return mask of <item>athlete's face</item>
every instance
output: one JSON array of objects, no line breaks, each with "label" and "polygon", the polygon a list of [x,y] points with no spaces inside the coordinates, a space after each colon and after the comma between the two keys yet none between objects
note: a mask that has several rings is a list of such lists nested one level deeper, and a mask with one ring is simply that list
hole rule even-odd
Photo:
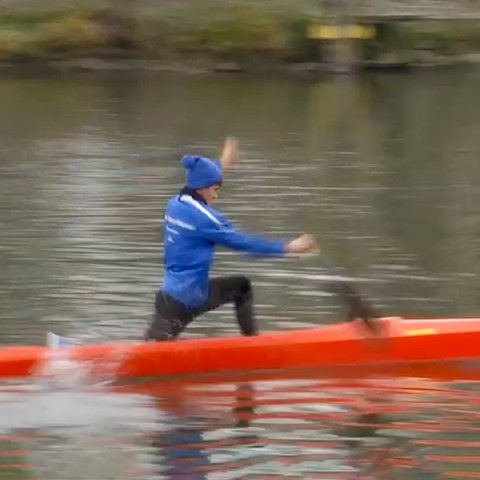
[{"label": "athlete's face", "polygon": [[213,202],[218,199],[220,190],[220,185],[215,185],[210,187],[204,188],[198,190],[198,193],[203,197],[207,204],[209,204]]}]

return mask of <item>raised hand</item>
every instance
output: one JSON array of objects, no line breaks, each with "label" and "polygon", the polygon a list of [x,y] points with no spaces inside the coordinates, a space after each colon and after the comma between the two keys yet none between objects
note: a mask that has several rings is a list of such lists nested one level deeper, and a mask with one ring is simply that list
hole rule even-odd
[{"label": "raised hand", "polygon": [[228,169],[233,167],[237,163],[238,159],[238,142],[236,138],[230,136],[226,138],[223,147],[220,159],[223,169]]}]

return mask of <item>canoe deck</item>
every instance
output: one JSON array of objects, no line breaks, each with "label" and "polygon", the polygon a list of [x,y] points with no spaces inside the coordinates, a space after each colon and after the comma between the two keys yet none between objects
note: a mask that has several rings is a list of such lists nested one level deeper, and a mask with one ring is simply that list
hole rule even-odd
[{"label": "canoe deck", "polygon": [[180,340],[168,342],[111,343],[94,345],[63,347],[59,350],[53,350],[40,346],[13,346],[0,349],[0,378],[33,376],[53,354],[63,356],[75,361],[88,362],[92,375],[108,373],[114,377],[172,375],[234,371],[268,370],[292,367],[324,367],[344,365],[362,365],[480,358],[480,318],[406,319],[395,317],[387,317],[379,320],[382,335],[374,336],[358,321],[314,328],[262,334],[254,337],[226,337]]}]

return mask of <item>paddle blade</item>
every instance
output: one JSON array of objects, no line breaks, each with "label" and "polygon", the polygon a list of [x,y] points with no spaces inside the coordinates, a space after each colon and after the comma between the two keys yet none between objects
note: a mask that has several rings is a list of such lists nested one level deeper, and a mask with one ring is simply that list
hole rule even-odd
[{"label": "paddle blade", "polygon": [[377,332],[378,329],[374,321],[382,316],[374,307],[353,288],[350,284],[341,281],[330,284],[328,291],[335,294],[341,298],[348,308],[348,317],[349,321],[353,321],[357,319],[362,319],[371,330]]}]

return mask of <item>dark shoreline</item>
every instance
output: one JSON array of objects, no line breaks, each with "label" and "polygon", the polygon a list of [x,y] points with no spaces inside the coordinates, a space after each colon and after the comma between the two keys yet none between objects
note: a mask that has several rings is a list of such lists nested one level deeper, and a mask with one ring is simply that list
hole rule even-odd
[{"label": "dark shoreline", "polygon": [[141,74],[172,73],[191,75],[200,74],[224,73],[233,74],[295,74],[314,75],[347,74],[360,75],[366,73],[409,73],[423,71],[429,71],[467,69],[480,70],[480,54],[466,57],[450,57],[446,59],[436,59],[429,62],[416,63],[396,61],[386,62],[365,62],[359,65],[340,65],[318,62],[263,62],[255,61],[246,63],[202,61],[186,61],[170,62],[139,60],[104,60],[95,58],[61,59],[47,61],[43,60],[15,61],[0,61],[0,76],[20,73],[36,74],[101,73],[137,73]]}]

